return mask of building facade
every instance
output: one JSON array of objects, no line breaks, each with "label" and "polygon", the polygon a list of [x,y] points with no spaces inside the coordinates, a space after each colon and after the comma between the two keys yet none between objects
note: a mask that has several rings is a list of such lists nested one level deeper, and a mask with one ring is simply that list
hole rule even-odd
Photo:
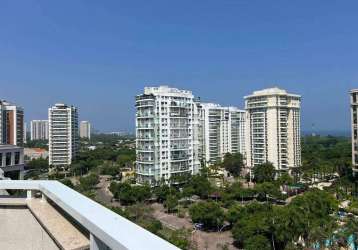
[{"label": "building facade", "polygon": [[24,142],[25,138],[24,129],[24,110],[20,107],[10,103],[6,101],[0,101],[0,136],[1,144],[8,144],[21,146]]},{"label": "building facade", "polygon": [[48,120],[32,120],[30,124],[30,136],[31,140],[48,140],[49,136],[49,125]]},{"label": "building facade", "polygon": [[284,90],[277,88],[272,88],[254,92],[250,95],[245,97],[246,119],[246,143],[247,165],[251,167],[268,162],[272,163],[278,171],[289,171],[296,167],[301,166],[300,117],[300,108],[301,98],[299,95],[289,94]]},{"label": "building facade", "polygon": [[80,138],[84,138],[89,139],[91,138],[91,124],[87,121],[81,121],[80,124]]},{"label": "building facade", "polygon": [[193,94],[189,91],[164,86],[158,87],[146,87],[143,94],[136,96],[136,155],[137,153],[136,165],[137,183],[147,183],[154,185],[162,180],[168,181],[172,177],[187,174],[194,174],[199,171],[200,165],[198,150],[199,145],[197,132],[198,118],[198,106],[195,101]]},{"label": "building facade", "polygon": [[4,176],[14,180],[22,179],[22,173],[24,170],[24,148],[13,145],[0,145],[0,167],[1,171],[4,175]]},{"label": "building facade", "polygon": [[351,134],[352,142],[352,164],[353,170],[356,174],[358,171],[358,89],[354,89],[350,91],[350,95],[351,113],[351,130],[352,136]]},{"label": "building facade", "polygon": [[50,108],[48,112],[49,128],[49,164],[52,166],[66,166],[70,165],[72,161],[76,156],[78,152],[79,148],[79,140],[78,117],[78,111],[76,107],[63,104],[57,104]]},{"label": "building facade", "polygon": [[234,107],[223,107],[217,104],[209,103],[201,103],[199,108],[200,120],[200,130],[202,134],[200,138],[203,160],[207,164],[212,164],[223,160],[226,153],[240,153],[245,157],[246,153],[245,146],[245,120],[246,116],[244,111]]}]

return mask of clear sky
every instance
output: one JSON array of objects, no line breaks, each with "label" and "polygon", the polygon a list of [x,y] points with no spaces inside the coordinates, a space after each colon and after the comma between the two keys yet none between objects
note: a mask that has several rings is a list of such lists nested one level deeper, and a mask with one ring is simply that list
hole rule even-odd
[{"label": "clear sky", "polygon": [[134,96],[142,91],[143,87],[163,84],[191,90],[204,100],[243,107],[243,96],[255,90],[272,86],[278,86],[303,96],[302,109],[302,130],[309,130],[313,122],[318,130],[349,130],[349,89],[358,87],[358,0],[333,1],[317,0],[286,1],[244,0],[111,0],[102,1],[92,0],[63,0],[59,1],[37,0],[1,0],[0,6],[0,97],[25,107],[26,120],[47,118],[47,107],[57,102],[63,102],[76,105],[80,110],[80,119],[90,120],[95,127],[103,131],[134,130]]}]

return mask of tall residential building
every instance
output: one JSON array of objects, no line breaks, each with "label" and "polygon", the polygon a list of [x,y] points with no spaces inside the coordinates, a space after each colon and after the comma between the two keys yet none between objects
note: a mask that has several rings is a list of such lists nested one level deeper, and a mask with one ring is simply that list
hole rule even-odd
[{"label": "tall residential building", "polygon": [[278,171],[290,171],[292,168],[301,166],[300,120],[300,108],[301,96],[287,93],[286,91],[278,88],[270,88],[259,91],[256,91],[251,95],[245,97],[247,127],[246,131],[247,159],[247,166],[252,167],[267,162],[271,162]]},{"label": "tall residential building", "polygon": [[222,160],[227,153],[241,153],[245,158],[245,111],[239,109],[234,107],[223,107],[217,104],[209,103],[201,103],[199,108],[201,126],[200,127],[202,135],[201,138],[201,150],[203,157],[203,159],[208,165]]},{"label": "tall residential building", "polygon": [[137,183],[147,183],[154,185],[163,179],[168,181],[171,177],[189,173],[194,174],[199,171],[200,165],[198,150],[199,145],[197,138],[198,113],[197,105],[194,99],[192,92],[164,86],[158,87],[146,87],[143,94],[136,96],[136,151],[137,155],[136,164]]},{"label": "tall residential building", "polygon": [[355,173],[358,172],[358,89],[354,89],[350,91],[351,112],[351,124],[352,137],[351,135],[352,141],[352,163],[353,169]]},{"label": "tall residential building", "polygon": [[49,125],[48,120],[32,120],[30,124],[31,130],[30,132],[31,140],[48,140],[49,138]]},{"label": "tall residential building", "polygon": [[49,164],[53,166],[65,166],[70,165],[72,161],[77,154],[79,147],[78,115],[78,111],[76,107],[63,104],[57,104],[50,108],[48,113],[49,125]]},{"label": "tall residential building", "polygon": [[87,121],[81,121],[80,124],[80,138],[85,138],[90,139],[91,135],[91,124]]},{"label": "tall residential building", "polygon": [[7,144],[16,145],[20,146],[23,145],[24,139],[24,110],[20,107],[10,103],[6,101],[0,101],[0,138],[1,144]]}]

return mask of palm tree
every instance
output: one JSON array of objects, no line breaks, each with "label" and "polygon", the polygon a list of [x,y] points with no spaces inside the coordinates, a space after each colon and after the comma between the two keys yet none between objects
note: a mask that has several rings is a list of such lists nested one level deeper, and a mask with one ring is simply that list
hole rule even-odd
[{"label": "palm tree", "polygon": [[347,237],[347,241],[350,237],[353,237],[353,242],[352,242],[354,250],[358,249],[358,220],[354,218],[350,218],[346,224],[345,226],[345,230],[346,234],[344,235]]}]

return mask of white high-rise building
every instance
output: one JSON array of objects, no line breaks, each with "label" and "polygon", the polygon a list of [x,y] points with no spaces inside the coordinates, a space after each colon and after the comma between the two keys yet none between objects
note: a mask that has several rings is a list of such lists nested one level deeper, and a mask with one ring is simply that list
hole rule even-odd
[{"label": "white high-rise building", "polygon": [[48,113],[49,119],[49,164],[53,166],[65,166],[70,165],[77,153],[79,148],[79,141],[78,118],[78,112],[77,108],[73,106],[69,106],[65,104],[57,104],[50,108]]},{"label": "white high-rise building", "polygon": [[90,139],[91,135],[91,124],[87,121],[81,121],[80,124],[80,138],[85,138]]},{"label": "white high-rise building", "polygon": [[247,114],[246,121],[247,121],[246,136],[247,166],[252,167],[267,162],[271,162],[278,171],[289,171],[293,168],[301,166],[301,153],[300,130],[300,108],[301,96],[287,93],[286,91],[278,88],[271,88],[253,92],[254,93],[245,97],[245,102]]},{"label": "white high-rise building", "polygon": [[49,138],[49,125],[48,120],[32,120],[30,124],[30,131],[31,129],[30,136],[31,140],[48,140]]},{"label": "white high-rise building", "polygon": [[354,89],[350,91],[351,113],[351,125],[352,137],[351,135],[352,141],[352,162],[353,170],[356,174],[358,171],[358,89]]},{"label": "white high-rise building", "polygon": [[200,166],[198,151],[199,142],[197,133],[198,119],[198,109],[192,92],[164,86],[158,87],[146,87],[143,94],[137,95],[136,100],[136,154],[137,152],[136,166],[137,182],[153,185],[162,180],[168,181],[171,177],[186,174],[194,174],[198,173]]},{"label": "white high-rise building", "polygon": [[202,135],[201,138],[201,149],[204,161],[209,165],[222,160],[227,153],[240,153],[245,157],[246,152],[245,149],[245,111],[239,109],[235,107],[223,107],[217,104],[209,103],[201,103],[199,108],[201,126],[200,127]]}]

